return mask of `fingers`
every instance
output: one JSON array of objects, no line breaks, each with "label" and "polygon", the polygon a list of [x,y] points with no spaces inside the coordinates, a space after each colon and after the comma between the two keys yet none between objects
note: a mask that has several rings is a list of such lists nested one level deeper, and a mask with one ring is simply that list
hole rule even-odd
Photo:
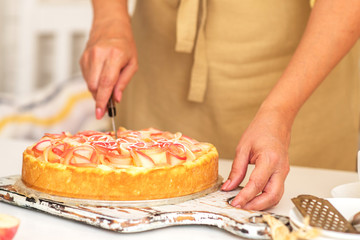
[{"label": "fingers", "polygon": [[114,89],[116,83],[120,77],[120,73],[123,67],[126,65],[127,61],[119,51],[112,51],[111,53],[105,61],[101,73],[99,77],[96,95],[95,99],[96,101],[96,115],[97,119],[102,118],[106,111],[106,107],[110,97]]},{"label": "fingers", "polygon": [[134,75],[138,68],[137,60],[134,58],[132,58],[128,65],[124,67],[121,71],[121,73],[119,79],[116,84],[114,88],[114,99],[116,102],[120,102],[121,101],[122,93],[125,88],[130,81],[133,75]]},{"label": "fingers", "polygon": [[276,205],[280,200],[283,194],[284,190],[284,182],[289,170],[287,166],[282,166],[278,169],[275,159],[271,159],[267,156],[261,156],[257,159],[256,165],[250,177],[248,182],[245,186],[234,199],[231,204],[234,206],[245,209],[258,210],[263,210],[272,206]]},{"label": "fingers", "polygon": [[273,175],[272,175],[263,192],[247,203],[246,203],[244,207],[242,207],[243,209],[262,210],[266,209],[279,203],[284,192],[284,184],[285,178],[280,174],[275,174]]},{"label": "fingers", "polygon": [[249,154],[249,149],[244,148],[240,148],[236,151],[236,155],[232,165],[232,168],[229,176],[226,182],[222,185],[221,190],[226,191],[230,191],[236,188],[237,188],[244,178],[246,174],[248,164]]},{"label": "fingers", "polygon": [[242,208],[259,193],[263,190],[272,173],[271,171],[271,167],[266,164],[260,164],[260,159],[257,159],[258,163],[251,174],[248,182],[245,186],[240,192],[234,199],[232,202],[232,205],[237,207]]},{"label": "fingers", "polygon": [[120,102],[122,93],[137,69],[137,58],[135,46],[131,42],[120,39],[106,39],[101,42],[97,42],[96,45],[90,43],[84,52],[80,62],[82,73],[86,81],[88,88],[96,102],[96,109],[95,114],[97,119],[101,119],[104,115],[106,111],[106,107],[112,93],[116,102]]},{"label": "fingers", "polygon": [[105,56],[99,48],[94,48],[93,50],[87,51],[84,52],[82,57],[80,61],[81,70],[88,87],[88,88],[94,99],[95,99],[96,94],[100,75],[103,67],[104,59],[105,61]]}]

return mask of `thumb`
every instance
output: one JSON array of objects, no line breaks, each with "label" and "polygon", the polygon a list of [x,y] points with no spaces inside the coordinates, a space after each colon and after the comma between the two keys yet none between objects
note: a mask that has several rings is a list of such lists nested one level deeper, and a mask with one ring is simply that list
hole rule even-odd
[{"label": "thumb", "polygon": [[249,152],[251,151],[240,147],[236,152],[236,155],[233,162],[231,171],[228,178],[226,182],[222,185],[221,190],[226,191],[230,191],[234,189],[239,186],[239,185],[243,180],[246,174],[249,160]]}]

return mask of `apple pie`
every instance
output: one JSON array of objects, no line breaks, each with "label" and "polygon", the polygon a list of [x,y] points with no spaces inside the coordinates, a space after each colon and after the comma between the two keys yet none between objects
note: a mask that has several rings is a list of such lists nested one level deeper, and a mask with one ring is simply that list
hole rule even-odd
[{"label": "apple pie", "polygon": [[53,195],[76,198],[88,199],[127,201],[172,198],[195,193],[211,187],[217,182],[218,174],[218,154],[216,149],[212,144],[199,142],[178,132],[172,133],[151,128],[137,131],[128,130],[120,128],[118,132],[118,138],[114,139],[114,134],[109,132],[85,131],[73,135],[64,132],[59,134],[46,134],[37,142],[24,151],[23,156],[22,181],[28,187]]}]

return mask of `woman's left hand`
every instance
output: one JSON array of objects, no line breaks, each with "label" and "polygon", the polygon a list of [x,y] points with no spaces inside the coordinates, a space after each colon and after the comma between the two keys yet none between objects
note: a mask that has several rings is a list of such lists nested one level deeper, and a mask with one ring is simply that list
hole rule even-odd
[{"label": "woman's left hand", "polygon": [[231,204],[236,207],[244,209],[259,210],[264,210],[277,204],[280,200],[284,192],[284,183],[289,171],[288,149],[290,141],[290,136],[291,126],[286,126],[284,119],[282,119],[281,114],[273,110],[260,110],[242,136],[236,150],[236,156],[233,163],[231,172],[228,179],[223,185],[221,189],[224,191],[229,191],[235,189],[243,180],[246,174],[248,164],[255,164],[255,168],[251,174],[248,182],[245,186],[233,200]]}]

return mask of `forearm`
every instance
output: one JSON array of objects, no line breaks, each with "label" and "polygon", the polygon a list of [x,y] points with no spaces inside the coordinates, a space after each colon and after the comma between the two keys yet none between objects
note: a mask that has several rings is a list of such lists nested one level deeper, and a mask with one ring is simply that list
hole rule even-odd
[{"label": "forearm", "polygon": [[326,0],[318,0],[313,9],[307,26],[301,41],[286,69],[281,77],[261,106],[260,110],[271,112],[274,111],[281,114],[286,123],[290,128],[298,111],[312,93],[331,71],[335,66],[347,53],[358,39],[360,35],[360,1],[356,0],[348,1],[336,0],[332,1]]},{"label": "forearm", "polygon": [[106,21],[111,20],[109,21],[118,20],[125,21],[129,20],[128,8],[127,4],[127,0],[92,0],[93,12],[94,20],[93,18],[94,23],[99,22]]}]

